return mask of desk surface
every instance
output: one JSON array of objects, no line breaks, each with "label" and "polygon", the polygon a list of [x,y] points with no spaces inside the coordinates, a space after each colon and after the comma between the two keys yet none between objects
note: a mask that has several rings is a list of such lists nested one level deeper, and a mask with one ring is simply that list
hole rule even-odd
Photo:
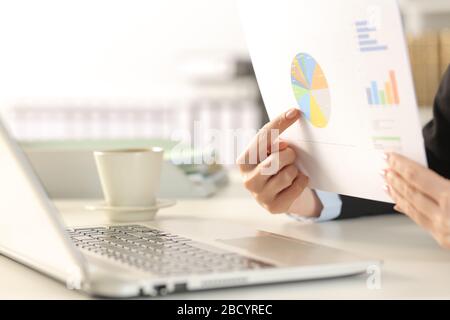
[{"label": "desk surface", "polygon": [[[397,215],[328,222],[319,224],[302,224],[284,215],[273,216],[267,213],[256,204],[241,186],[234,174],[231,185],[214,197],[207,199],[196,199],[180,200],[176,206],[160,211],[157,218],[159,222],[178,220],[198,224],[212,219],[217,223],[230,221],[250,227],[294,237],[342,249],[359,254],[380,258],[385,261],[381,271],[381,289],[368,289],[366,283],[368,275],[364,274],[356,276],[326,280],[310,281],[242,288],[178,294],[168,297],[179,299],[295,299],[318,298],[322,299],[343,298],[450,298],[450,252],[439,248],[430,236],[416,226],[404,216]],[[80,293],[68,290],[63,285],[5,257],[0,256],[0,299],[84,299],[88,297]],[[83,209],[85,202],[79,201],[56,201],[65,221],[71,225],[106,224],[106,217],[101,213],[88,212]]]}]

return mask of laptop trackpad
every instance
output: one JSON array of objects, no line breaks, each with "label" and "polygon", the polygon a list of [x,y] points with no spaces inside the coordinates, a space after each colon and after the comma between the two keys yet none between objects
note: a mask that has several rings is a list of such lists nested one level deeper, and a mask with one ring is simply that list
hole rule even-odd
[{"label": "laptop trackpad", "polygon": [[277,265],[284,266],[312,265],[323,264],[330,264],[342,262],[348,262],[354,259],[354,257],[342,251],[318,245],[292,238],[270,234],[271,233],[261,232],[261,236],[221,240],[216,240],[222,243],[242,249],[251,254],[259,256],[262,258],[268,259]]}]

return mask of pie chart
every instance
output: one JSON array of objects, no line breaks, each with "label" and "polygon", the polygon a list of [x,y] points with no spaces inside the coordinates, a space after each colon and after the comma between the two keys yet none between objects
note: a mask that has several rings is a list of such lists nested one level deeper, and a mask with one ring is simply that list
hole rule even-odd
[{"label": "pie chart", "polygon": [[291,67],[291,82],[295,98],[300,109],[303,113],[305,118],[315,127],[319,128],[323,128],[327,126],[330,118],[331,110],[331,103],[330,94],[327,81],[322,69],[313,57],[305,53],[299,53],[294,57]]}]

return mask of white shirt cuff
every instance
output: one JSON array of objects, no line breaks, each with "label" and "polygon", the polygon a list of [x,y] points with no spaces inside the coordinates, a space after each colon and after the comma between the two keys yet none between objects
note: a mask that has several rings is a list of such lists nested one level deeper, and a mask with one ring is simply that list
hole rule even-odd
[{"label": "white shirt cuff", "polygon": [[320,216],[316,218],[302,217],[298,215],[294,214],[287,214],[297,220],[303,222],[320,222],[327,221],[335,219],[340,215],[342,207],[342,202],[338,194],[316,190],[315,191],[323,206]]}]

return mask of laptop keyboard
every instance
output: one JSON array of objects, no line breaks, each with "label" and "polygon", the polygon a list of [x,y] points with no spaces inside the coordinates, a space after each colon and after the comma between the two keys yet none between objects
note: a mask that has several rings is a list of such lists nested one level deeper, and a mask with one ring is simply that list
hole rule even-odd
[{"label": "laptop keyboard", "polygon": [[188,274],[227,272],[257,269],[272,267],[273,266],[232,252],[209,250],[202,248],[200,243],[169,233],[139,225],[84,228],[68,229],[69,236],[76,246],[82,250],[87,251],[106,257],[123,264],[163,276],[172,276]]}]

